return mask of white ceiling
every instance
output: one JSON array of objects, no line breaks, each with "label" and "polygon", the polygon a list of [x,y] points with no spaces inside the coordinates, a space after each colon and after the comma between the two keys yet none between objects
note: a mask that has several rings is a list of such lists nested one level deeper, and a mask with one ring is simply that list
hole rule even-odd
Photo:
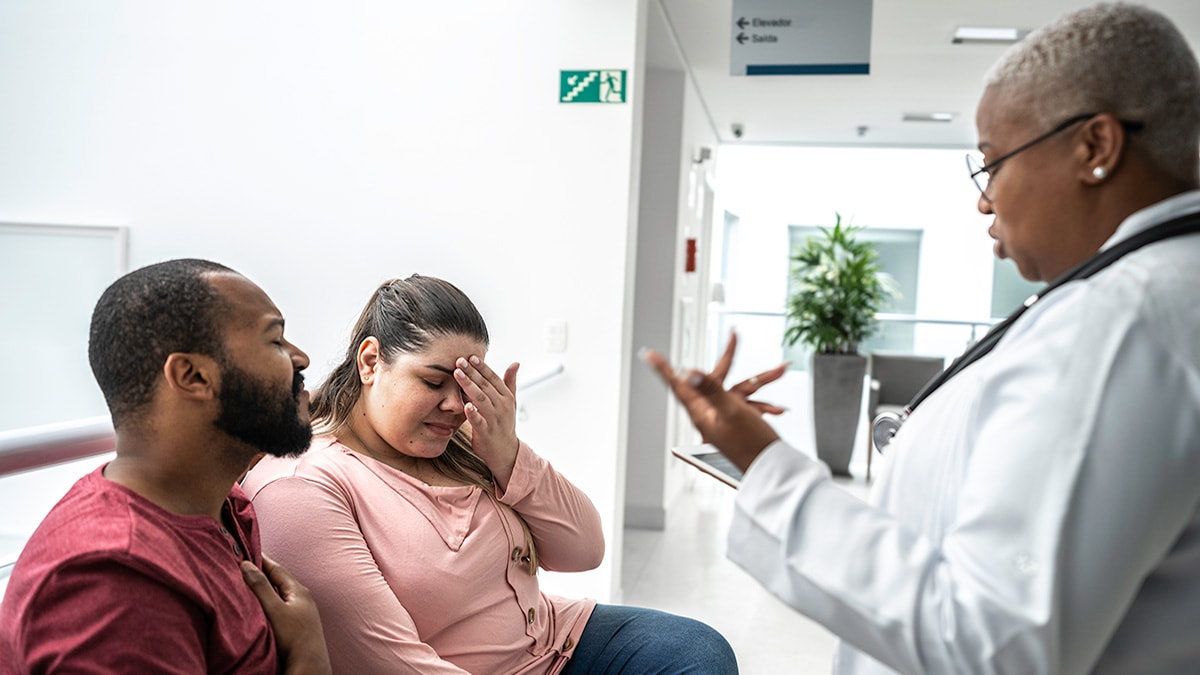
[{"label": "white ceiling", "polygon": [[[729,71],[733,0],[653,0],[650,9],[647,56],[652,67],[690,70],[714,127],[723,142],[789,144],[942,147],[971,147],[975,145],[974,111],[985,72],[1006,47],[986,44],[951,44],[951,35],[956,26],[1011,26],[1033,30],[1069,10],[1094,3],[1087,1],[1061,0],[873,0],[869,75],[817,76],[730,76]],[[1196,50],[1200,45],[1200,0],[1147,0],[1141,3],[1158,9],[1175,21]],[[901,121],[905,113],[944,112],[957,114],[951,123]],[[744,134],[739,142],[730,131],[733,124],[743,124]],[[868,128],[860,137],[860,126]]]}]

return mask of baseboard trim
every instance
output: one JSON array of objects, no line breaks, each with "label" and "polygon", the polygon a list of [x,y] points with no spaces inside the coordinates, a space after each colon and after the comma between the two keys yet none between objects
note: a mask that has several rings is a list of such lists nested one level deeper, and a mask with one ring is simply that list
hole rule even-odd
[{"label": "baseboard trim", "polygon": [[665,530],[666,510],[661,507],[637,506],[626,506],[625,511],[624,526],[627,528],[653,530]]}]

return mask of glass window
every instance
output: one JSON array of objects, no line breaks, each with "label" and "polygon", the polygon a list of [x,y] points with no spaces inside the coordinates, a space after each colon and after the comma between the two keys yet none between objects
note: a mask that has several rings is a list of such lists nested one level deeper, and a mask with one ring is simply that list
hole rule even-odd
[{"label": "glass window", "polygon": [[[917,306],[918,278],[923,231],[915,229],[872,228],[866,227],[855,233],[858,240],[871,242],[875,245],[882,270],[895,280],[900,295],[880,309],[881,313],[915,315]],[[915,322],[883,322],[876,333],[859,345],[859,352],[865,355],[876,350],[913,352]],[[790,225],[789,230],[789,255],[810,237],[820,235],[820,226]],[[791,360],[793,369],[807,370],[812,350],[805,345],[798,343],[791,347],[785,347],[785,358]],[[788,291],[790,296],[792,285],[789,267]]]},{"label": "glass window", "polygon": [[1006,317],[1020,307],[1026,299],[1045,286],[1041,283],[1028,281],[1021,277],[1015,263],[1008,259],[1001,259],[995,258],[993,265],[993,278],[991,304],[991,317],[996,318],[1002,318]]}]

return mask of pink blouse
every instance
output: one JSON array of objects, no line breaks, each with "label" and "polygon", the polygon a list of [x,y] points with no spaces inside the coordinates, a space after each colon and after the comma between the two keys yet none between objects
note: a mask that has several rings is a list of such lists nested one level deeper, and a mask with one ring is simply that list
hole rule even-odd
[{"label": "pink blouse", "polygon": [[335,673],[557,673],[563,668],[594,607],[595,600],[562,598],[541,593],[536,576],[528,574],[526,541],[517,513],[532,531],[541,568],[557,571],[580,571],[595,568],[603,559],[604,545],[599,514],[587,497],[522,442],[507,490],[494,500],[477,486],[431,486],[323,436],[299,459],[263,458],[242,481],[259,517],[263,551],[286,566],[310,589],[317,601]]}]

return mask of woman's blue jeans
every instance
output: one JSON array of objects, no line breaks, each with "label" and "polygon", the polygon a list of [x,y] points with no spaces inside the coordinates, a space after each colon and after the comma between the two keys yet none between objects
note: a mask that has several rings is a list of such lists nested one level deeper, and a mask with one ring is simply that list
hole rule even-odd
[{"label": "woman's blue jeans", "polygon": [[607,674],[648,675],[698,674],[708,675],[735,675],[738,671],[735,653],[723,636],[708,625],[690,618],[645,608],[598,604],[587,622],[576,647],[564,670],[562,675]]}]

